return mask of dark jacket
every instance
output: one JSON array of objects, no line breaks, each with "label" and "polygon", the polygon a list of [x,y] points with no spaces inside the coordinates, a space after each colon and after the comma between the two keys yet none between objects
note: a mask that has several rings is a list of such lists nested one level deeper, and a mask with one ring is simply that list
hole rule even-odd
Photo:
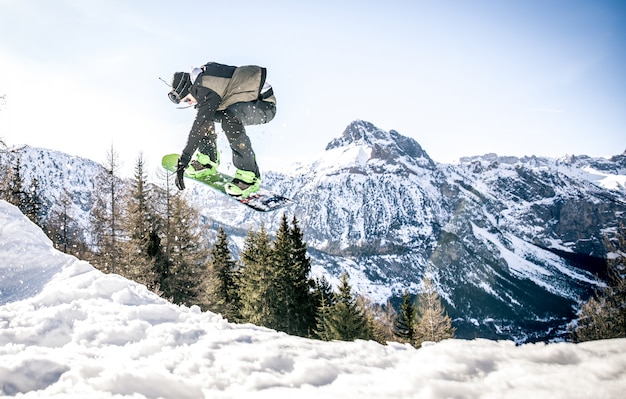
[{"label": "dark jacket", "polygon": [[[197,101],[197,114],[189,135],[187,144],[181,156],[181,162],[187,165],[197,148],[201,137],[207,135],[213,127],[217,112],[223,111],[233,104],[245,102],[262,101],[277,104],[272,89],[261,94],[266,78],[266,69],[258,66],[246,66],[238,67],[215,63],[208,63],[202,67],[202,71],[192,84],[190,92]],[[221,118],[217,114],[218,122]]]}]

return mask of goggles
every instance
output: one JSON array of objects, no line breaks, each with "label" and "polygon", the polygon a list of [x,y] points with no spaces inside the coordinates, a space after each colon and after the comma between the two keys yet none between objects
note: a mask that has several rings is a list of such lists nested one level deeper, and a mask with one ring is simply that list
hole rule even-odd
[{"label": "goggles", "polygon": [[179,104],[181,100],[181,98],[179,94],[174,91],[170,91],[168,94],[168,98],[175,104]]}]

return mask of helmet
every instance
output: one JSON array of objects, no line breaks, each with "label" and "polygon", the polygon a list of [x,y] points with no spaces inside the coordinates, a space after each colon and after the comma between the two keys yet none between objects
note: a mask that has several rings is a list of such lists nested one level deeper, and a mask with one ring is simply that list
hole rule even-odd
[{"label": "helmet", "polygon": [[190,89],[192,85],[190,78],[190,74],[183,72],[177,72],[173,75],[171,84],[172,90],[168,94],[169,99],[176,104],[180,103],[181,99],[190,93]]}]

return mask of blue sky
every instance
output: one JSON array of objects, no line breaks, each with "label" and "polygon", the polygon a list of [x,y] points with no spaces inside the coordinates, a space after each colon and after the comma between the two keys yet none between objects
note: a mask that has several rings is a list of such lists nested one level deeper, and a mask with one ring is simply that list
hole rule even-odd
[{"label": "blue sky", "polygon": [[[540,155],[558,157],[568,154],[615,155],[626,150],[626,17],[626,1],[581,0],[439,1],[228,1],[0,0],[0,95],[6,95],[0,113],[0,135],[9,145],[26,144],[54,149],[103,162],[112,143],[128,170],[141,151],[155,170],[162,154],[181,151],[194,116],[194,110],[178,110],[166,97],[168,89],[157,77],[169,80],[173,72],[213,61],[234,65],[255,64],[266,66],[278,99],[278,116],[267,126],[248,128],[262,169],[277,169],[279,164],[316,155],[354,119],[365,119],[386,130],[394,129],[417,140],[436,162],[452,162],[460,156],[495,152],[501,155]],[[225,139],[219,140],[227,155]]]}]

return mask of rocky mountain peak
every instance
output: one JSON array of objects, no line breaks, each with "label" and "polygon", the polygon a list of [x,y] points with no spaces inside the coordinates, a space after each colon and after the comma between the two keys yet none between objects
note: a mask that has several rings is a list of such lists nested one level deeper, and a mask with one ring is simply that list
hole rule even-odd
[{"label": "rocky mountain peak", "polygon": [[333,140],[327,145],[326,150],[353,144],[360,145],[373,145],[374,143],[391,142],[392,140],[389,132],[384,131],[378,128],[369,122],[361,120],[356,120],[348,125],[341,136]]},{"label": "rocky mountain peak", "polygon": [[370,159],[376,159],[392,165],[402,164],[431,169],[435,168],[435,163],[414,139],[402,135],[395,130],[385,131],[366,121],[360,120],[356,120],[349,124],[341,136],[333,140],[327,145],[326,151],[344,147],[359,146],[371,148]]}]

